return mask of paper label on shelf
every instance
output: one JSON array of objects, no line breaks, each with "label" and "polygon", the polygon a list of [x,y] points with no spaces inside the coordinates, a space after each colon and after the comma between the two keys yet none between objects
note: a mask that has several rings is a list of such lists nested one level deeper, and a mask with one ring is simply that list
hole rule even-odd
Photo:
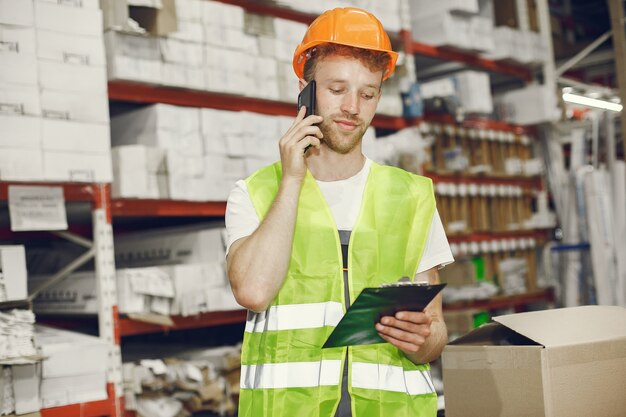
[{"label": "paper label on shelf", "polygon": [[68,226],[63,190],[63,187],[27,186],[9,186],[9,209],[11,228],[12,231],[33,231],[56,230],[67,230]]}]

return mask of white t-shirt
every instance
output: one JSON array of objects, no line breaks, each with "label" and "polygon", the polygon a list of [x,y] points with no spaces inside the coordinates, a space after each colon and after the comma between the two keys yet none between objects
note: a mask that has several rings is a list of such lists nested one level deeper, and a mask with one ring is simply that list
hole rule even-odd
[{"label": "white t-shirt", "polygon": [[[372,161],[367,158],[364,166],[358,173],[348,179],[328,182],[318,180],[317,183],[329,206],[339,230],[351,231],[357,219],[359,212],[366,183]],[[245,181],[239,180],[228,198],[225,218],[227,234],[227,254],[232,243],[239,239],[251,235],[259,225],[260,221],[249,195]],[[416,273],[422,272],[436,266],[442,267],[454,261],[439,214],[435,210],[429,232],[425,249]]]}]

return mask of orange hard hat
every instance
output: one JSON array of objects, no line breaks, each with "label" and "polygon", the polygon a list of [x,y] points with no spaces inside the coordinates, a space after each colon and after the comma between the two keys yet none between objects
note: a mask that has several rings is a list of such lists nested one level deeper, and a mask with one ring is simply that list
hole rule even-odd
[{"label": "orange hard hat", "polygon": [[294,52],[293,67],[296,74],[299,78],[303,77],[305,63],[309,56],[306,52],[319,44],[331,43],[385,52],[390,56],[390,60],[384,73],[383,80],[387,79],[394,71],[398,55],[392,49],[390,40],[381,23],[374,15],[361,9],[348,7],[349,8],[336,8],[325,12],[316,18],[309,27],[303,39]]}]

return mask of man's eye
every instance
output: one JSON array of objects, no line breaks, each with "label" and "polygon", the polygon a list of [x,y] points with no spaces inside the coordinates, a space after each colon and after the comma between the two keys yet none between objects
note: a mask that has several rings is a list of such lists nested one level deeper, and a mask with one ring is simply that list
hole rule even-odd
[{"label": "man's eye", "polygon": [[344,90],[340,89],[330,89],[330,91],[334,94],[339,94]]},{"label": "man's eye", "polygon": [[364,94],[363,96],[366,100],[370,100],[374,98],[374,96],[369,94]]}]

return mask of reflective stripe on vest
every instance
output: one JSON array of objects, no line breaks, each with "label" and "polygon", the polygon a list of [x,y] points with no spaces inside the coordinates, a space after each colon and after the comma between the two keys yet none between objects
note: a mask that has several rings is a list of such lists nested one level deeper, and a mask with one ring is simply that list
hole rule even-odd
[{"label": "reflective stripe on vest", "polygon": [[[341,371],[341,360],[323,360],[318,362],[292,362],[257,365],[242,365],[241,370],[241,389],[266,389],[299,388],[335,385],[339,384]],[[414,395],[430,394],[436,392],[428,371],[405,371],[402,367],[389,365],[354,362],[351,367],[352,387],[357,388],[398,392]]]},{"label": "reflective stripe on vest", "polygon": [[263,312],[250,314],[246,322],[245,332],[257,332],[287,330],[318,328],[326,326],[336,326],[343,316],[344,313],[342,304],[338,302],[327,302],[323,303],[318,303],[296,304],[272,306]]},{"label": "reflective stripe on vest", "polygon": [[395,366],[379,364],[356,362],[352,364],[352,388],[374,389],[388,391],[402,392],[411,395],[416,395],[427,394],[435,392],[433,384],[428,371],[420,371],[418,370],[406,371],[400,366]]},{"label": "reflective stripe on vest", "polygon": [[257,365],[242,365],[241,370],[241,388],[273,389],[327,386],[337,386],[340,380],[342,360],[323,360],[318,362],[293,362],[269,364]]}]

